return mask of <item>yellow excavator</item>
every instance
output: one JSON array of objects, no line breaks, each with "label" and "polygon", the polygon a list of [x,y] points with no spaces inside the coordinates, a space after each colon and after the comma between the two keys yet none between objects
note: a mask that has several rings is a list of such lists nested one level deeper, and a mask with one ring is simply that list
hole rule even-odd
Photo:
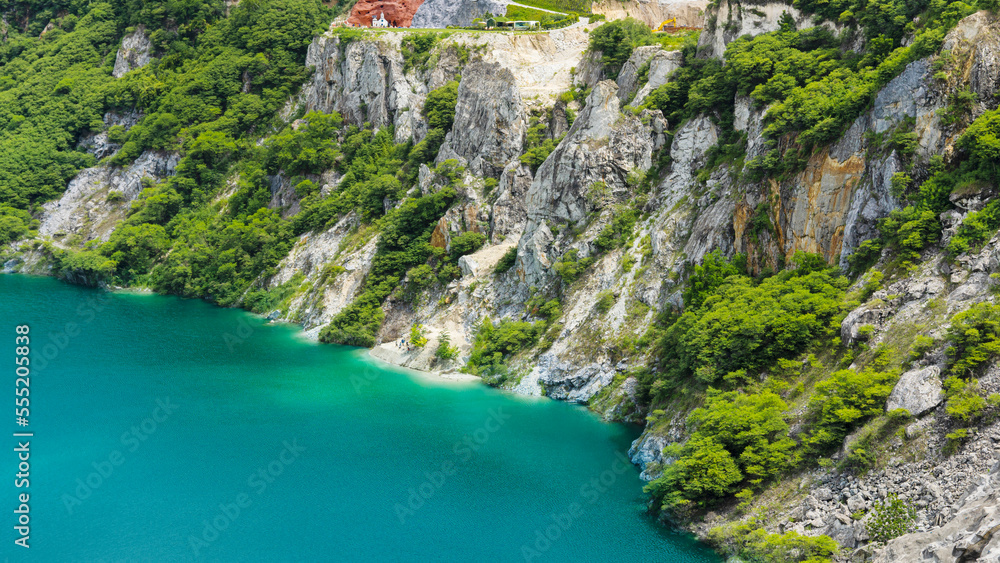
[{"label": "yellow excavator", "polygon": [[658,32],[662,31],[666,31],[668,32],[676,30],[676,18],[672,18],[662,22],[654,31]]}]

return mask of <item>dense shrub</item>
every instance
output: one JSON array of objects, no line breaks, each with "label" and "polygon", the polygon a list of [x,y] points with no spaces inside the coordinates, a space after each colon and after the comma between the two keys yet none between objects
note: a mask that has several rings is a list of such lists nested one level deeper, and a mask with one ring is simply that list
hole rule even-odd
[{"label": "dense shrub", "polygon": [[448,34],[443,34],[435,32],[407,33],[402,40],[400,49],[404,60],[404,72],[408,71],[412,68],[425,69],[431,56],[432,49]]},{"label": "dense shrub", "polygon": [[96,252],[90,251],[60,251],[55,253],[57,270],[60,277],[67,278],[90,285],[95,285],[109,281],[115,270],[116,265],[114,261]]},{"label": "dense shrub", "polygon": [[688,419],[688,424],[693,430],[689,439],[683,446],[671,446],[666,453],[677,460],[666,468],[662,476],[649,485],[649,490],[662,501],[665,508],[676,509],[689,505],[704,506],[724,496],[735,493],[743,485],[757,485],[796,464],[795,441],[788,437],[788,426],[782,415],[788,406],[774,393],[745,394],[740,392],[721,393],[710,391],[702,408],[695,409]]},{"label": "dense shrub", "polygon": [[[172,224],[174,238],[168,254],[152,270],[149,277],[152,287],[160,291],[188,296],[205,296],[223,305],[235,305],[248,286],[262,273],[271,271],[291,248],[291,239],[287,223],[273,210],[261,209],[251,215],[232,219],[214,214],[207,210],[195,214],[179,216]],[[124,239],[120,245],[114,237],[102,251],[107,253],[121,247],[129,259],[119,266],[119,275],[126,277],[136,275],[141,268],[130,271],[123,270],[123,266],[152,255],[158,248],[149,241],[138,245]],[[131,254],[127,251],[141,249],[140,254]],[[151,230],[146,232],[155,236],[157,231]]]},{"label": "dense shrub", "polygon": [[916,511],[914,507],[893,493],[888,495],[884,500],[876,502],[872,509],[872,516],[866,524],[866,528],[873,542],[878,545],[883,545],[889,541],[914,530],[916,521]]},{"label": "dense shrub", "polygon": [[595,257],[591,256],[580,258],[578,249],[570,249],[564,253],[562,257],[552,265],[563,282],[568,284],[577,280],[589,266],[594,263]]},{"label": "dense shrub", "polygon": [[664,392],[694,377],[705,384],[715,384],[728,374],[761,371],[779,359],[792,357],[802,351],[817,338],[834,334],[836,329],[830,323],[843,312],[842,298],[848,281],[832,269],[816,269],[816,263],[799,256],[801,266],[794,270],[787,270],[756,284],[749,277],[729,276],[697,309],[685,311],[664,333],[657,344],[663,384],[658,386],[658,392]]},{"label": "dense shrub", "polygon": [[457,99],[458,81],[452,81],[439,88],[428,93],[423,109],[423,113],[430,129],[441,129],[446,132],[451,130],[455,117]]},{"label": "dense shrub", "polygon": [[613,292],[610,290],[604,290],[597,294],[597,299],[595,305],[595,309],[602,315],[608,312],[613,306],[615,302],[615,298]]},{"label": "dense shrub", "polygon": [[944,389],[947,400],[945,412],[966,425],[982,414],[987,406],[987,400],[982,396],[976,376],[982,369],[985,364],[1000,355],[1000,306],[986,302],[975,305],[953,316],[947,335],[949,345],[946,350],[951,375],[944,380]]},{"label": "dense shrub", "polygon": [[593,52],[600,52],[602,56],[601,61],[606,78],[615,79],[623,66],[637,46],[654,44],[654,35],[649,26],[642,22],[629,17],[621,20],[615,20],[600,26],[590,34],[589,49]]},{"label": "dense shrub", "polygon": [[743,274],[736,264],[724,259],[720,251],[716,250],[705,255],[701,264],[694,266],[683,291],[683,298],[686,309],[692,310],[696,309],[725,282],[728,277]]},{"label": "dense shrub", "polygon": [[552,153],[563,137],[555,138],[548,137],[548,131],[549,127],[547,121],[542,120],[537,116],[533,116],[532,121],[533,125],[526,131],[523,153],[519,159],[521,163],[527,165],[534,174],[541,165],[548,157]]},{"label": "dense shrub", "polygon": [[964,378],[972,377],[983,364],[1000,353],[1000,306],[984,302],[975,305],[953,316],[947,335],[950,345],[946,350],[952,374]]},{"label": "dense shrub", "polygon": [[439,344],[435,351],[435,356],[438,360],[445,361],[455,360],[459,355],[459,349],[455,346],[451,344],[449,333],[445,332],[439,337]]},{"label": "dense shrub", "polygon": [[0,205],[0,245],[5,245],[28,235],[30,230],[38,227],[38,221],[33,219],[30,213],[24,210],[4,205]]},{"label": "dense shrub", "polygon": [[[312,190],[305,194],[301,202],[301,210],[292,220],[292,231],[296,234],[324,228],[350,211],[357,211],[365,221],[370,221],[382,216],[385,211],[385,199],[398,200],[403,199],[405,191],[402,183],[411,181],[400,169],[403,161],[409,158],[406,145],[395,145],[391,130],[383,128],[377,132],[349,128],[345,133],[344,143],[338,147],[331,147],[328,151],[344,155],[338,161],[336,169],[344,174],[336,191],[324,197],[318,191]],[[308,168],[313,173],[323,172],[325,165],[318,168]]]},{"label": "dense shrub", "polygon": [[272,312],[297,292],[305,277],[301,272],[297,272],[292,278],[278,286],[268,289],[256,289],[248,291],[244,296],[242,304],[245,309],[262,314]]},{"label": "dense shrub", "polygon": [[311,172],[322,171],[332,168],[340,154],[337,142],[337,137],[343,124],[343,118],[338,113],[325,114],[317,112],[310,112],[304,118],[304,123],[295,128],[289,127],[267,140],[267,170],[271,175],[282,171],[292,176]]},{"label": "dense shrub", "polygon": [[497,264],[495,269],[495,273],[504,273],[510,270],[515,265],[517,256],[517,246],[515,245],[510,248],[501,258]]},{"label": "dense shrub", "polygon": [[[57,17],[58,8],[36,10],[37,6],[22,4],[5,8],[14,11],[22,8],[27,11],[22,18],[5,20],[23,22],[29,30],[24,36],[18,33],[19,26],[4,24],[6,40],[0,43],[0,121],[4,125],[0,130],[0,203],[24,211],[61,194],[69,181],[80,169],[95,164],[95,157],[76,149],[77,139],[82,135],[103,128],[102,116],[109,108],[105,101],[115,82],[106,66],[106,55],[117,47],[120,26],[113,5],[105,2],[95,2],[85,8],[77,8],[74,15]],[[75,18],[72,32],[62,32],[58,27],[43,38],[37,37],[51,18],[56,25],[66,25],[69,17]],[[8,219],[4,222],[9,230],[14,222]]]},{"label": "dense shrub", "polygon": [[808,436],[803,443],[816,454],[823,454],[830,448],[840,444],[849,432],[871,417],[882,413],[885,407],[885,403],[899,376],[898,372],[882,372],[870,370],[858,371],[847,369],[834,372],[827,380],[817,383],[815,392],[809,402],[808,411],[813,423]]},{"label": "dense shrub", "polygon": [[473,344],[473,349],[466,367],[468,372],[475,374],[487,368],[503,365],[510,356],[535,344],[541,332],[537,326],[527,322],[504,319],[495,324],[488,318],[483,320],[478,329]]},{"label": "dense shrub", "polygon": [[713,528],[708,533],[708,541],[723,554],[743,558],[749,561],[764,563],[829,563],[839,550],[838,542],[827,536],[803,536],[794,531],[790,531],[783,534],[767,533],[755,520],[734,522]]},{"label": "dense shrub", "polygon": [[486,241],[486,236],[478,232],[468,231],[452,238],[450,245],[450,254],[452,259],[455,260],[462,256],[470,254],[480,249]]},{"label": "dense shrub", "polygon": [[609,223],[598,235],[594,242],[595,246],[602,251],[606,251],[625,246],[631,239],[639,214],[636,210],[628,208],[619,209],[613,214]]}]

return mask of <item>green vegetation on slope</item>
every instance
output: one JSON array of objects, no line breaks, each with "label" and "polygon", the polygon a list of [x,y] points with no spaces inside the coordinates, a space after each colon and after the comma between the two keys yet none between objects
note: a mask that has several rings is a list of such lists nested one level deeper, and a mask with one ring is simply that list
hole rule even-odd
[{"label": "green vegetation on slope", "polygon": [[[767,154],[746,163],[748,178],[776,177],[801,170],[815,147],[826,145],[838,138],[850,123],[870,104],[878,90],[901,72],[908,63],[936,52],[948,30],[961,18],[975,11],[975,7],[962,3],[925,2],[908,3],[898,0],[866,11],[857,23],[850,15],[846,23],[860,24],[870,38],[864,55],[841,51],[844,37],[836,37],[824,26],[797,31],[791,17],[783,17],[780,31],[749,37],[741,37],[728,45],[724,57],[726,64],[714,59],[697,59],[694,46],[685,47],[685,65],[674,74],[674,79],[651,93],[644,107],[660,109],[672,125],[702,113],[712,116],[723,127],[723,137],[718,151],[734,150],[742,153],[739,139],[732,130],[732,113],[735,94],[747,95],[760,105],[771,105],[765,116],[765,135],[771,144]],[[906,46],[900,46],[903,33],[912,33],[915,39]],[[608,62],[618,66],[623,59],[617,54]],[[627,36],[624,29],[616,35]]]},{"label": "green vegetation on slope", "polygon": [[846,312],[842,297],[848,281],[835,270],[827,268],[823,260],[815,256],[797,255],[798,268],[781,272],[758,283],[743,275],[730,275],[720,282],[714,268],[705,269],[701,275],[710,278],[706,281],[696,280],[695,287],[701,287],[701,306],[689,308],[666,329],[658,344],[660,375],[651,383],[650,392],[654,400],[664,400],[677,388],[693,380],[705,385],[736,385],[749,381],[780,359],[793,357],[819,338],[829,338],[837,334],[840,319]]},{"label": "green vegetation on slope", "polygon": [[[102,130],[105,111],[138,111],[142,120],[128,130],[114,126],[108,136],[122,147],[108,162],[125,167],[145,151],[177,151],[182,156],[175,175],[157,184],[148,181],[126,218],[104,245],[92,240],[81,252],[45,246],[62,276],[90,283],[105,281],[148,286],[164,292],[209,298],[222,305],[241,304],[256,310],[279,304],[300,290],[301,277],[270,291],[260,288],[300,234],[328,227],[354,211],[363,232],[382,234],[360,297],[321,332],[324,341],[371,346],[380,326],[382,301],[408,279],[404,296],[459,276],[458,258],[479,248],[486,238],[479,232],[453,236],[450,253],[429,245],[430,232],[457,195],[453,187],[463,172],[451,161],[433,170],[441,187],[431,194],[410,196],[421,165],[432,162],[454,121],[458,82],[451,82],[429,94],[422,110],[431,129],[419,144],[395,144],[391,128],[377,131],[345,125],[338,114],[309,113],[290,127],[277,114],[311,71],[303,65],[306,49],[316,32],[325,28],[334,12],[316,0],[278,0],[240,3],[226,16],[222,1],[173,0],[166,2],[79,5],[54,2],[4,2],[2,11],[24,18],[26,29],[0,46],[0,112],[11,124],[0,132],[0,200],[0,242],[25,237],[37,224],[30,214],[40,203],[58,196],[72,176],[96,159],[73,148],[81,135]],[[116,80],[110,77],[120,37],[142,23],[154,44],[153,62]],[[426,65],[440,34],[410,36],[403,48],[407,66]],[[300,200],[300,212],[288,219],[269,207],[275,182],[291,185]],[[343,175],[334,190],[322,194],[318,176],[329,169]],[[28,38],[51,19],[56,26],[40,39]],[[387,214],[387,201],[399,205]]]},{"label": "green vegetation on slope", "polygon": [[15,210],[36,210],[40,204],[61,194],[69,180],[82,168],[96,163],[94,157],[74,148],[79,135],[103,128],[102,116],[106,108],[105,98],[109,92],[120,26],[109,3],[94,4],[82,17],[71,14],[59,20],[62,27],[50,31],[41,38],[31,24],[27,27],[34,37],[13,33],[8,41],[0,43],[0,123],[6,124],[0,131],[0,199],[6,206],[0,210],[0,221],[4,228],[0,236],[4,241],[25,235],[31,220]]},{"label": "green vegetation on slope", "polygon": [[[693,269],[684,297],[687,310],[678,316],[664,318],[659,328],[653,370],[639,373],[640,388],[651,411],[649,422],[654,431],[669,418],[664,410],[696,406],[687,417],[688,440],[665,449],[665,455],[676,460],[663,468],[663,473],[647,487],[660,508],[680,518],[691,518],[737,499],[745,507],[761,491],[794,471],[812,466],[841,445],[848,434],[881,415],[900,371],[883,348],[857,359],[858,369],[835,369],[857,358],[839,346],[839,325],[845,314],[858,305],[857,296],[845,293],[848,282],[836,269],[827,267],[819,256],[800,254],[794,256],[792,268],[755,280],[742,271],[742,257],[730,262],[710,253],[702,265]],[[837,544],[828,539],[764,533],[759,523],[751,522],[712,529],[711,540],[723,552],[765,562],[828,561]],[[866,463],[871,458],[860,443],[852,449],[846,463]],[[822,354],[831,367],[818,360],[814,354]]]},{"label": "green vegetation on slope", "polygon": [[[110,162],[124,166],[146,150],[177,150],[182,156],[176,175],[158,184],[148,183],[126,219],[103,246],[95,241],[79,252],[49,249],[61,274],[73,279],[147,285],[159,291],[209,298],[223,305],[241,304],[256,310],[278,304],[297,291],[298,281],[267,292],[256,287],[288,252],[296,235],[328,226],[354,210],[362,223],[383,232],[362,296],[323,331],[323,340],[370,345],[380,324],[381,302],[411,268],[431,264],[442,279],[457,276],[456,258],[481,246],[484,237],[476,232],[455,237],[451,254],[443,255],[428,245],[430,232],[456,195],[449,186],[426,196],[406,199],[421,164],[432,162],[454,120],[457,81],[429,94],[424,111],[432,130],[420,144],[394,144],[391,128],[378,131],[345,126],[339,114],[310,113],[291,128],[275,116],[309,73],[301,62],[315,31],[324,27],[331,13],[314,0],[277,0],[266,3],[244,2],[226,18],[206,19],[193,3],[185,13],[196,20],[177,22],[170,13],[156,12],[178,32],[168,42],[147,19],[158,59],[116,81],[109,76],[122,26],[111,10],[93,6],[65,35],[50,31],[43,39],[57,43],[48,52],[45,42],[24,41],[39,53],[24,57],[4,45],[5,69],[19,69],[28,60],[55,61],[38,69],[39,80],[60,80],[68,86],[44,83],[28,93],[5,91],[0,94],[67,103],[60,96],[92,105],[51,111],[54,117],[73,114],[80,123],[59,122],[48,129],[59,147],[71,146],[81,132],[103,129],[101,114],[109,109],[142,111],[144,118],[127,132],[113,129],[110,133],[123,146]],[[5,241],[19,238],[35,225],[25,208],[56,196],[79,167],[94,164],[90,155],[69,152],[78,161],[64,170],[47,163],[29,162],[31,169],[57,174],[46,184],[34,178],[13,178],[23,183],[7,188],[0,223],[0,234]],[[301,200],[301,211],[288,220],[269,207],[274,179],[291,183]],[[323,196],[317,184],[320,173],[331,168],[343,175],[335,190]],[[25,128],[7,128],[22,135],[8,141],[16,147],[35,134],[26,120],[11,119]],[[437,174],[454,182],[462,173],[451,163],[438,168]],[[63,69],[69,63],[80,65],[80,78]],[[403,202],[386,217],[385,201]],[[78,59],[61,60],[78,51]],[[218,198],[224,187],[231,195]]]},{"label": "green vegetation on slope", "polygon": [[688,34],[678,35],[655,33],[644,22],[631,18],[619,19],[600,26],[590,34],[589,47],[590,52],[600,52],[602,56],[601,61],[603,68],[604,76],[610,79],[616,79],[623,65],[629,58],[636,47],[658,44],[669,51],[678,47],[678,38],[685,40],[693,36]]},{"label": "green vegetation on slope", "polygon": [[[222,1],[193,1],[100,3],[6,2],[1,11],[23,15],[27,32],[11,28],[9,39],[0,46],[0,121],[8,124],[0,133],[0,199],[13,208],[36,211],[39,204],[58,196],[79,169],[95,164],[93,156],[74,149],[81,135],[102,130],[104,112],[140,110],[145,118],[127,133],[110,132],[125,144],[113,162],[127,164],[144,149],[180,150],[186,153],[179,177],[170,188],[190,204],[215,188],[237,142],[247,136],[257,137],[286,98],[308,74],[301,61],[314,31],[325,25],[330,12],[314,0],[282,0],[233,8],[231,17],[224,19]],[[154,46],[156,61],[118,81],[110,77],[120,39],[127,26],[144,25]],[[12,225],[18,215],[4,211],[5,232],[24,231]],[[40,28],[51,22],[55,26],[39,37]]]},{"label": "green vegetation on slope", "polygon": [[[941,213],[954,207],[950,197],[954,194],[975,193],[996,186],[997,168],[1000,146],[997,139],[1000,134],[1000,109],[984,113],[969,126],[956,143],[959,152],[948,165],[940,156],[932,157],[928,167],[929,176],[923,182],[917,183],[904,173],[897,174],[893,184],[900,186],[896,196],[907,204],[903,209],[894,211],[878,225],[880,236],[862,243],[850,259],[853,272],[863,272],[878,260],[884,248],[889,248],[894,258],[890,270],[896,266],[907,268],[918,261],[923,250],[940,239],[942,228],[939,218]],[[951,258],[984,244],[1000,226],[1000,204],[995,199],[981,209],[967,215],[950,241],[947,250]]]},{"label": "green vegetation on slope", "polygon": [[[529,6],[564,13],[578,13],[582,14],[589,13],[592,5],[592,0],[524,0],[517,3]],[[508,13],[509,15],[510,6],[508,6]]]}]

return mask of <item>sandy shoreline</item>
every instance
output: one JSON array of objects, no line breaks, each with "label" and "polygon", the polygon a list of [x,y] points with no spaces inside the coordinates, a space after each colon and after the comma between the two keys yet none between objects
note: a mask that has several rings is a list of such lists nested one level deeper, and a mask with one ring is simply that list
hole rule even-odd
[{"label": "sandy shoreline", "polygon": [[421,348],[416,348],[409,352],[393,343],[378,344],[367,352],[370,357],[393,366],[416,371],[421,373],[435,376],[443,379],[455,381],[480,381],[479,377],[452,369],[441,370],[430,367],[434,364],[434,356],[429,347]]}]

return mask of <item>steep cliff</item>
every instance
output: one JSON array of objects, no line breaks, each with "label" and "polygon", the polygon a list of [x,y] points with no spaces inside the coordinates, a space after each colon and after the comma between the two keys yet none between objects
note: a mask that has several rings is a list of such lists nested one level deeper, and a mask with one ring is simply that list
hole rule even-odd
[{"label": "steep cliff", "polygon": [[469,65],[463,71],[462,81],[459,86],[454,127],[445,140],[436,159],[438,163],[451,159],[458,159],[473,175],[499,178],[504,169],[523,152],[523,141],[527,126],[526,111],[513,73],[498,63],[475,62]]},{"label": "steep cliff", "polygon": [[301,90],[297,105],[308,111],[339,112],[350,122],[358,124],[369,122],[378,127],[394,125],[398,142],[413,137],[420,139],[425,132],[425,126],[418,113],[428,89],[421,81],[412,76],[403,75],[404,61],[398,47],[399,38],[390,36],[386,41],[353,41],[345,44],[339,36],[319,36],[309,47],[305,63],[316,68],[311,83]]},{"label": "steep cliff", "polygon": [[130,71],[143,67],[151,61],[152,44],[144,27],[140,25],[135,31],[124,37],[121,47],[117,53],[114,69],[112,75],[116,78],[120,78]]},{"label": "steep cliff", "polygon": [[485,14],[501,15],[506,14],[506,7],[510,2],[506,0],[425,0],[413,17],[413,27],[442,29],[451,26],[467,26],[471,24],[472,20]]},{"label": "steep cliff", "polygon": [[[839,560],[916,561],[993,561],[997,555],[996,462],[998,363],[988,346],[974,379],[955,375],[964,312],[993,304],[1000,259],[994,175],[969,170],[975,141],[990,146],[1000,73],[1000,22],[995,14],[980,11],[943,25],[931,48],[904,25],[894,49],[846,15],[831,23],[809,6],[723,2],[709,9],[697,48],[666,50],[671,41],[651,36],[617,54],[587,49],[601,23],[533,34],[455,33],[418,46],[406,32],[332,31],[314,38],[304,56],[313,72],[259,137],[212,152],[188,143],[181,152],[146,150],[119,167],[107,160],[85,169],[39,215],[38,242],[69,250],[109,238],[122,220],[143,211],[147,199],[178,174],[218,166],[223,180],[215,191],[158,193],[170,205],[204,205],[180,222],[157,216],[143,225],[156,234],[218,215],[232,221],[196,240],[236,231],[240,236],[217,254],[243,252],[241,264],[264,264],[242,287],[232,280],[236,262],[211,270],[223,282],[198,291],[207,296],[238,286],[234,300],[273,319],[300,323],[311,337],[373,346],[372,354],[395,364],[458,376],[460,369],[515,392],[586,404],[607,418],[647,424],[629,452],[656,494],[654,506],[734,554],[757,556],[738,534],[771,534],[825,549],[824,535],[840,546]],[[105,158],[124,148],[110,141],[142,120],[139,110],[108,113],[77,140],[79,149]],[[428,0],[413,12],[413,27],[459,23],[504,5]],[[718,403],[746,416],[774,415],[748,448],[722,430],[707,437]],[[685,12],[679,23],[700,24],[689,3],[596,3],[595,12],[657,20]],[[677,489],[706,450],[739,476],[690,498]],[[883,549],[874,536],[876,515],[895,497],[913,508],[912,525]],[[125,73],[149,57],[144,33],[127,36],[118,57]],[[158,254],[160,277],[201,266],[197,259],[178,264],[179,247]],[[780,120],[806,122],[811,103],[829,112],[798,128],[775,129]],[[415,333],[428,340],[424,346],[405,350],[392,343]],[[766,50],[767,56],[735,60],[735,47]],[[13,245],[28,265],[43,252]],[[801,91],[812,95],[790,111],[783,103]],[[955,397],[977,404],[977,415],[956,409]],[[766,408],[738,410],[741,400],[764,400]],[[324,121],[309,112],[341,114]]]},{"label": "steep cliff", "polygon": [[[539,168],[526,197],[528,220],[519,248],[517,269],[520,277],[529,285],[544,285],[547,272],[553,261],[549,251],[556,240],[549,225],[573,224],[585,219],[589,212],[609,210],[614,203],[627,201],[632,195],[626,181],[629,174],[635,172],[642,173],[650,167],[653,150],[658,148],[655,123],[653,130],[646,130],[641,120],[621,113],[616,85],[608,80],[598,84],[587,99],[584,109],[565,138]],[[654,121],[661,116],[646,116]]]},{"label": "steep cliff", "polygon": [[676,25],[688,27],[703,27],[705,20],[705,13],[709,3],[702,0],[632,0],[628,1],[612,0],[598,0],[593,2],[592,9],[593,13],[605,15],[609,20],[631,17],[642,21],[651,28],[655,28],[665,21],[676,18]]}]

